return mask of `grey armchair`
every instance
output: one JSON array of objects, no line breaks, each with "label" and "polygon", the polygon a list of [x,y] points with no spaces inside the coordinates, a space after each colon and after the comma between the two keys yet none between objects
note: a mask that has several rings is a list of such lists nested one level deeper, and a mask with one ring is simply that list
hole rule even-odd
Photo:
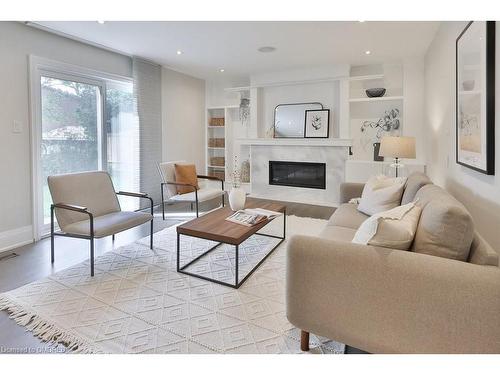
[{"label": "grey armchair", "polygon": [[[94,238],[101,238],[118,233],[145,223],[150,222],[150,248],[153,249],[153,201],[146,193],[115,192],[112,181],[108,173],[103,171],[86,172],[53,176],[48,176],[48,184],[53,203],[51,207],[51,262],[54,263],[55,258],[54,254],[55,236],[63,236],[90,240],[90,258],[91,276],[94,276]],[[117,195],[136,197],[140,199],[149,199],[151,213],[121,211]],[[61,231],[55,232],[54,213]]]},{"label": "grey armchair", "polygon": [[[175,161],[173,162],[166,162],[158,163],[157,166],[161,181],[162,215],[163,220],[165,220],[165,202],[186,202],[191,203],[191,208],[194,203],[195,205],[197,218],[199,215],[199,203],[211,200],[220,197],[221,199],[221,206],[224,207],[224,181],[218,177],[202,175],[197,175],[198,180],[199,179],[216,181],[221,184],[219,189],[205,185],[201,185],[199,189],[192,185],[181,183],[175,181],[175,164],[186,164],[186,161]],[[183,194],[178,194],[176,187],[178,186],[191,186],[193,191]]]}]

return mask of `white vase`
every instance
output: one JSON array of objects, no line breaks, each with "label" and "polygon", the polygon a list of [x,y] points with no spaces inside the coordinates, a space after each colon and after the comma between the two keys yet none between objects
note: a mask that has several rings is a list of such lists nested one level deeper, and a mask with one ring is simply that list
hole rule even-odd
[{"label": "white vase", "polygon": [[246,194],[244,190],[240,188],[232,188],[230,192],[229,193],[229,203],[232,211],[236,211],[244,209],[245,205],[246,198]]}]

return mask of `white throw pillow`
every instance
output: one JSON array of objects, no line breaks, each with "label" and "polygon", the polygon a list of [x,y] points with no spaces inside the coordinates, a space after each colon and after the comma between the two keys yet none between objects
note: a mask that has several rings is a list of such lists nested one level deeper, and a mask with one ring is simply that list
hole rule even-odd
[{"label": "white throw pillow", "polygon": [[421,208],[413,202],[372,216],[363,222],[357,231],[352,241],[354,243],[399,249],[402,250],[408,250],[413,242],[421,213]]},{"label": "white throw pillow", "polygon": [[360,201],[357,209],[361,212],[371,216],[377,213],[389,210],[400,205],[405,186],[406,178],[393,178],[382,175],[372,177],[368,180],[364,187]]}]

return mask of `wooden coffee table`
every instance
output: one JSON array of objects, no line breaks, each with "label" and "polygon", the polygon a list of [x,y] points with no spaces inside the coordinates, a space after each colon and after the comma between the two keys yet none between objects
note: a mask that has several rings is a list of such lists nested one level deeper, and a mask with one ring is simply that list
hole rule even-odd
[{"label": "wooden coffee table", "polygon": [[[268,224],[274,219],[264,221],[254,226],[249,227],[224,220],[234,212],[228,207],[223,207],[181,225],[177,226],[177,272],[185,274],[237,289],[245,282],[248,278],[284,240],[286,235],[286,206],[276,203],[265,203],[253,204],[249,203],[245,208],[260,208],[284,213],[276,218],[283,218],[283,236],[278,236],[260,233],[257,232]],[[235,246],[235,283],[232,284],[187,271],[186,268],[221,245],[222,244],[227,244]],[[257,235],[281,239],[244,277],[240,282],[239,279],[239,245],[253,235]],[[217,244],[184,265],[180,265],[180,245],[181,235],[205,239],[218,242]]]}]

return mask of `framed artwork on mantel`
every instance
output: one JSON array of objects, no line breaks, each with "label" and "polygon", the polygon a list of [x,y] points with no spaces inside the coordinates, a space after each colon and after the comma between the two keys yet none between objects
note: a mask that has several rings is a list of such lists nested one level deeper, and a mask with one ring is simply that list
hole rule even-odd
[{"label": "framed artwork on mantel", "polygon": [[495,125],[495,22],[491,21],[469,22],[456,41],[456,163],[485,174],[491,175],[495,173],[494,159],[495,151],[494,131]]},{"label": "framed artwork on mantel", "polygon": [[319,109],[317,110],[305,110],[305,119],[304,138],[329,138],[329,123],[330,109]]}]

